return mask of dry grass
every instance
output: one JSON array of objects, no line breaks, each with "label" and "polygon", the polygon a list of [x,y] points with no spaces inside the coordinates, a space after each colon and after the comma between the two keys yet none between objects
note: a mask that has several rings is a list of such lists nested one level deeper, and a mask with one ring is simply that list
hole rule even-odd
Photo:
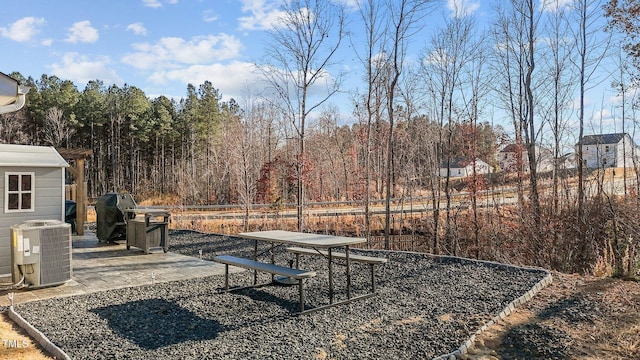
[{"label": "dry grass", "polygon": [[157,195],[149,197],[144,200],[140,201],[138,205],[143,207],[146,206],[154,206],[179,205],[180,201],[180,197],[176,194],[167,195],[166,193],[162,195]]},{"label": "dry grass", "polygon": [[87,222],[96,222],[97,218],[95,208],[92,207],[87,210]]},{"label": "dry grass", "polygon": [[20,328],[11,321],[7,314],[0,314],[0,344],[1,348],[0,353],[0,359],[23,360],[53,359],[52,357],[45,355],[45,354],[38,344],[37,344],[28,336],[24,330]]},{"label": "dry grass", "polygon": [[[640,348],[640,284],[632,281],[555,273],[553,283],[539,293],[529,302],[520,307],[505,319],[497,323],[477,338],[474,348],[464,359],[474,360],[487,359],[483,356],[489,353],[498,358],[503,351],[503,337],[510,333],[510,330],[527,324],[538,324],[562,333],[568,337],[568,359],[638,359]],[[575,310],[589,314],[590,321],[571,320],[571,316],[566,318],[564,306],[586,306]]]}]

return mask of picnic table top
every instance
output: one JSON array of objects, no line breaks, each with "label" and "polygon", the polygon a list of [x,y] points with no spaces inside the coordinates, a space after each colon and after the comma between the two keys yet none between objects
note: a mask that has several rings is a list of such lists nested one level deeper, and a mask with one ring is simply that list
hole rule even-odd
[{"label": "picnic table top", "polygon": [[342,246],[347,246],[366,242],[366,238],[346,237],[327,235],[306,233],[294,232],[279,230],[271,230],[269,231],[247,232],[238,234],[238,236],[245,238],[270,242],[318,248],[330,248]]}]

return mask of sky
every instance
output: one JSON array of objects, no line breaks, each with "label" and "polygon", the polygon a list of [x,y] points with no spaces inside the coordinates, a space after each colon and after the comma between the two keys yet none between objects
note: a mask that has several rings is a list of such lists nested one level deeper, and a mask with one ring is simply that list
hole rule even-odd
[{"label": "sky", "polygon": [[277,14],[277,8],[266,1],[217,0],[213,1],[183,0],[121,0],[99,1],[73,0],[33,0],[3,1],[0,16],[0,71],[5,73],[16,71],[36,79],[42,74],[55,75],[62,79],[72,80],[81,91],[89,80],[102,79],[105,84],[132,85],[140,88],[149,96],[184,97],[188,83],[199,85],[208,80],[227,97],[239,97],[243,84],[251,82],[251,65],[260,58],[266,31]]},{"label": "sky", "polygon": [[[42,74],[55,75],[64,80],[72,80],[81,92],[89,80],[100,79],[107,85],[132,85],[142,89],[151,99],[162,95],[178,99],[186,96],[187,83],[198,85],[208,80],[219,90],[225,100],[232,98],[241,99],[248,89],[257,89],[262,83],[253,66],[264,58],[269,39],[268,33],[281,14],[278,0],[36,0],[0,0],[0,72],[9,73],[15,71],[38,80]],[[480,22],[489,21],[496,0],[441,0],[428,20],[432,26],[440,19],[452,15],[452,8],[457,8],[477,17]],[[363,87],[360,65],[354,55],[350,44],[336,56],[341,69],[351,77],[345,83],[345,92],[336,99],[344,117],[349,117],[350,95],[358,86]],[[614,94],[606,91],[590,95],[589,101],[593,104],[608,102],[597,111],[592,109],[589,116],[602,118],[599,111],[606,111],[611,116],[609,103]],[[419,36],[409,58],[415,57],[430,36],[428,25],[424,34]],[[331,0],[343,3],[353,11],[356,0]],[[351,33],[357,36],[358,30],[351,28]]]}]

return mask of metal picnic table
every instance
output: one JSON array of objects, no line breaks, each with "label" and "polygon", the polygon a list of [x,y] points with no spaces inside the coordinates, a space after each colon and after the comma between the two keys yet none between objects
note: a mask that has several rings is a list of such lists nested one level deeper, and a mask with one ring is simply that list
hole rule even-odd
[{"label": "metal picnic table", "polygon": [[[310,248],[318,250],[322,249],[327,251],[328,255],[329,298],[331,303],[327,306],[337,305],[349,302],[354,300],[371,296],[372,294],[367,294],[352,298],[351,295],[351,275],[350,268],[349,249],[351,245],[365,243],[367,239],[363,238],[346,237],[307,233],[294,232],[279,230],[273,230],[269,231],[248,232],[237,234],[241,237],[254,240],[254,261],[257,256],[258,241],[263,241],[271,243],[272,248],[277,244],[293,245],[297,246]],[[335,248],[344,248],[345,255],[346,271],[347,300],[333,304],[334,293],[333,286],[333,261],[332,250]],[[317,310],[325,307],[320,307],[313,310]],[[272,253],[272,262],[273,260],[273,251]]]}]

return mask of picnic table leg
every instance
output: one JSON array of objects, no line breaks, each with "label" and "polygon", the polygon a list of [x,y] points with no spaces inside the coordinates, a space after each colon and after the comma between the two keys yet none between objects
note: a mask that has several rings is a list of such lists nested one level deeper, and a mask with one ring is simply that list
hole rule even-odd
[{"label": "picnic table leg", "polygon": [[377,292],[376,291],[375,280],[374,268],[374,264],[369,264],[370,266],[371,274],[372,292],[373,293]]},{"label": "picnic table leg", "polygon": [[351,279],[350,268],[349,249],[349,245],[345,246],[345,254],[346,268],[347,288],[347,297],[350,301],[351,297]]},{"label": "picnic table leg", "polygon": [[[270,252],[271,264],[273,264],[275,263],[274,254],[274,244],[275,243],[271,242]],[[271,281],[274,282],[275,278],[275,274],[272,273],[271,276]]]},{"label": "picnic table leg", "polygon": [[299,279],[299,289],[300,309],[300,313],[304,312],[304,298],[303,283],[303,279]]},{"label": "picnic table leg", "polygon": [[328,248],[328,264],[329,284],[329,290],[330,304],[333,304],[333,284],[332,263],[332,248]]},{"label": "picnic table leg", "polygon": [[[258,240],[254,240],[254,253],[253,260],[256,261],[257,261],[258,245]],[[254,280],[253,285],[255,286],[257,283],[257,270],[254,270]]]},{"label": "picnic table leg", "polygon": [[225,264],[225,291],[227,291],[228,293],[229,285],[228,277],[229,271],[229,265],[227,264]]}]

